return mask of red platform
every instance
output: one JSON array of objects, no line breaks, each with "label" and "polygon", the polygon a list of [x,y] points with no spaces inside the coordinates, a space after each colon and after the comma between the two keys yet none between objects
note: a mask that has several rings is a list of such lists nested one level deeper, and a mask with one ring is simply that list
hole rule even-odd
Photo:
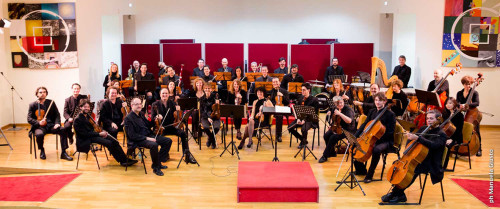
[{"label": "red platform", "polygon": [[238,168],[238,185],[237,192],[238,202],[319,202],[319,186],[308,162],[244,162],[240,161]]}]

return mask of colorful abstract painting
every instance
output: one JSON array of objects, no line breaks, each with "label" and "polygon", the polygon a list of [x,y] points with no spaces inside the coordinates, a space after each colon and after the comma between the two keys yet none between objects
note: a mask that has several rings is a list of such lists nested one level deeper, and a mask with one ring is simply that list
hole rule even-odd
[{"label": "colorful abstract painting", "polygon": [[12,22],[10,30],[10,41],[12,57],[12,64],[13,68],[45,69],[73,68],[78,67],[78,59],[76,35],[76,27],[75,2],[69,2],[67,3],[26,4],[24,3],[8,3],[8,12],[9,18]]},{"label": "colorful abstract painting", "polygon": [[442,48],[442,54],[441,65],[453,67],[458,63],[462,63],[463,67],[500,67],[500,60],[498,60],[500,53],[499,23],[500,17],[500,10],[494,9],[498,1],[474,0],[445,0],[445,6]]}]

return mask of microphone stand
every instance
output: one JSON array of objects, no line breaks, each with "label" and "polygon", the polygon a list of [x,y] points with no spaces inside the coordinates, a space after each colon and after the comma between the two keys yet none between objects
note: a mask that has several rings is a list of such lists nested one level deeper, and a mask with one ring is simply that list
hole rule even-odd
[{"label": "microphone stand", "polygon": [[22,101],[23,99],[17,91],[4,74],[5,73],[1,72],[0,73],[8,83],[11,87],[11,92],[12,108],[13,124],[12,128],[6,129],[9,131],[18,131],[22,129],[23,128],[17,127],[16,126],[15,120],[14,101],[14,93],[15,91],[17,95]]}]

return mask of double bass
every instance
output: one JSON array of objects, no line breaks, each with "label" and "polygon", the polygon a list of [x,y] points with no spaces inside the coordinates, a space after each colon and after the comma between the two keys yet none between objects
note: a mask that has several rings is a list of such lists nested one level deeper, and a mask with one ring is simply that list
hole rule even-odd
[{"label": "double bass", "polygon": [[466,122],[472,123],[474,126],[473,132],[470,141],[465,141],[462,143],[469,143],[469,149],[468,151],[466,146],[460,146],[457,152],[461,155],[467,155],[469,150],[471,156],[476,154],[479,151],[480,145],[479,137],[477,132],[476,131],[478,126],[479,126],[482,119],[482,114],[478,109],[477,107],[472,108],[468,107],[472,100],[473,92],[474,92],[476,87],[484,80],[483,75],[482,73],[478,73],[478,77],[475,80],[471,89],[468,94],[465,106],[464,111],[467,111],[465,115],[464,120]]}]

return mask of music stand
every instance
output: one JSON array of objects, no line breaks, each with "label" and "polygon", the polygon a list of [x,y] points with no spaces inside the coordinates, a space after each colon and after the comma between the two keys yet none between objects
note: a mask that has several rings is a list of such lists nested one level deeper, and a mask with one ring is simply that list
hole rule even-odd
[{"label": "music stand", "polygon": [[328,78],[329,83],[334,83],[332,82],[336,79],[340,79],[342,83],[346,83],[347,79],[347,75],[329,75]]},{"label": "music stand", "polygon": [[360,82],[363,83],[370,83],[371,81],[371,77],[369,73],[360,71],[357,71],[358,74],[360,78]]},{"label": "music stand", "polygon": [[[366,196],[365,192],[364,191],[356,177],[353,169],[354,165],[353,163],[354,161],[354,150],[358,148],[357,144],[357,140],[355,136],[349,132],[343,129],[343,133],[344,133],[349,143],[350,149],[351,147],[351,163],[350,167],[344,176],[341,181],[337,181],[338,185],[334,191],[336,191],[344,184],[352,190],[353,189],[358,186],[361,190],[364,196]],[[350,181],[347,181],[348,178],[350,178]],[[360,149],[359,149],[359,150],[363,151]]]},{"label": "music stand", "polygon": [[154,80],[137,80],[137,91],[140,92],[154,92],[156,89],[156,81]]},{"label": "music stand", "polygon": [[[295,111],[297,118],[295,119],[299,119],[307,122],[311,122],[315,123],[319,121],[318,114],[317,116],[316,111],[314,107],[308,106],[298,105],[294,105],[293,107]],[[303,150],[302,161],[306,160],[304,159],[311,154],[317,161],[317,158],[307,144],[303,144],[302,148],[299,149],[299,150],[294,157],[295,158]],[[306,156],[306,149],[309,152]]]},{"label": "music stand", "polygon": [[[197,103],[198,105],[198,101],[196,97],[192,97],[188,98],[179,98],[177,101],[178,105],[180,106],[181,110],[185,111],[187,110],[196,109],[198,108]],[[194,136],[190,129],[188,128],[187,121],[186,124],[185,129],[187,130],[186,133],[188,133],[188,142],[189,140],[189,134],[191,134],[191,136]],[[201,151],[201,140],[202,139],[198,140],[199,148]],[[193,137],[195,140],[196,141],[197,139]],[[194,125],[193,123],[192,125]]]},{"label": "music stand", "polygon": [[[276,118],[291,115],[291,108],[287,106],[277,106],[273,107],[263,107],[262,113],[263,111],[264,116],[269,115],[275,115]],[[279,162],[279,160],[277,156],[277,140],[274,140],[275,145],[274,146],[275,151],[275,155],[272,161],[273,162]]]},{"label": "music stand", "polygon": [[[176,125],[176,129],[178,129],[181,124],[183,123],[187,124],[186,125],[187,128],[188,120],[188,119],[194,110],[194,108],[193,108],[184,113],[180,122]],[[182,161],[188,155],[186,155],[188,151],[187,150],[183,150],[183,153],[179,161],[177,168],[178,169]],[[199,167],[200,165],[196,159],[195,158],[193,154],[191,152],[191,156],[195,159],[196,163],[198,166]],[[185,163],[188,164],[188,162]]]},{"label": "music stand", "polygon": [[280,82],[282,81],[284,76],[285,76],[285,74],[279,73],[269,73],[269,77],[270,76],[274,78],[278,78]]},{"label": "music stand", "polygon": [[248,82],[255,82],[256,78],[260,77],[261,75],[262,77],[262,73],[258,72],[256,73],[245,73],[246,77],[248,78]]},{"label": "music stand", "polygon": [[232,74],[231,76],[231,72],[214,72],[214,76],[216,76],[216,81],[227,81],[231,80]]},{"label": "music stand", "polygon": [[427,106],[430,105],[436,106],[440,108],[442,107],[440,102],[439,95],[435,92],[419,90],[420,89],[415,89],[415,92],[419,103],[423,103],[427,105]]},{"label": "music stand", "polygon": [[302,83],[300,82],[289,82],[288,85],[288,92],[290,93],[297,94],[301,94],[301,89]]},{"label": "music stand", "polygon": [[[234,118],[242,118],[244,117],[245,107],[244,105],[220,105],[220,113],[221,117],[226,117],[226,128],[228,125],[228,118],[230,117],[233,119],[233,123],[231,125],[231,142],[226,146],[225,144],[225,147],[223,151],[220,155],[221,158],[222,156],[226,151],[232,155],[236,154],[238,158],[239,161],[240,159],[239,152],[237,147],[235,144],[233,136],[234,120]],[[224,143],[226,142],[225,138],[227,134],[222,134],[223,139]],[[231,151],[227,150],[231,145]]]},{"label": "music stand", "polygon": [[272,82],[255,82],[255,89],[260,88],[258,87],[263,87],[267,90],[265,91],[271,91],[273,87]]}]

